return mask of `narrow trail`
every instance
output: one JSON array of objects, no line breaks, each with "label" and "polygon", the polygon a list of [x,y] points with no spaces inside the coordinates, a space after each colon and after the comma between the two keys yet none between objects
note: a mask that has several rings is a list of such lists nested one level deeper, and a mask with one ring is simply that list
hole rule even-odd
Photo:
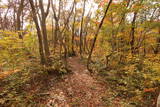
[{"label": "narrow trail", "polygon": [[105,86],[98,81],[93,77],[90,75],[86,68],[87,67],[82,64],[81,65],[80,59],[77,57],[73,57],[68,59],[69,64],[73,73],[74,74],[68,75],[67,75],[63,81],[53,86],[50,91],[50,95],[51,99],[49,99],[48,103],[48,107],[86,107],[104,107],[102,100],[105,90]]}]

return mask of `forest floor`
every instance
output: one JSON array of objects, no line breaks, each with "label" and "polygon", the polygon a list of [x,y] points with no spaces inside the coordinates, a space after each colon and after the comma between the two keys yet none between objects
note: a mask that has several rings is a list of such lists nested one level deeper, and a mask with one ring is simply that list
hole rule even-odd
[{"label": "forest floor", "polygon": [[[146,66],[145,69],[146,71],[141,72],[130,70],[130,67],[134,65],[126,63],[125,65],[121,67],[117,66],[117,68],[109,71],[110,70],[99,71],[99,73],[95,72],[91,74],[87,69],[84,63],[84,60],[78,57],[69,57],[67,63],[68,61],[68,67],[71,72],[63,71],[63,67],[58,69],[59,74],[55,74],[57,65],[54,65],[55,68],[51,74],[47,73],[45,69],[40,65],[36,59],[29,60],[22,70],[17,69],[11,73],[8,72],[4,75],[0,75],[0,107],[8,107],[12,106],[19,107],[138,107],[154,107],[156,100],[157,96],[159,93],[159,82],[154,81],[153,86],[148,87],[148,83],[152,80],[153,77],[159,79],[159,75],[155,72],[150,70],[146,70]],[[159,68],[159,64],[154,63],[154,67],[151,68]],[[140,89],[136,87],[139,85]],[[127,66],[129,69],[124,68]],[[147,74],[150,77],[146,77]],[[58,64],[56,61],[54,63]],[[128,73],[126,76],[126,72]]]},{"label": "forest floor", "polygon": [[102,100],[104,94],[106,90],[106,89],[105,85],[96,79],[96,76],[91,76],[90,74],[87,70],[86,66],[82,64],[79,57],[73,57],[68,59],[69,65],[71,67],[72,73],[69,75],[65,75],[63,81],[56,83],[50,88],[49,92],[49,96],[50,96],[46,103],[47,103],[48,107],[87,107],[104,107],[104,104]]}]

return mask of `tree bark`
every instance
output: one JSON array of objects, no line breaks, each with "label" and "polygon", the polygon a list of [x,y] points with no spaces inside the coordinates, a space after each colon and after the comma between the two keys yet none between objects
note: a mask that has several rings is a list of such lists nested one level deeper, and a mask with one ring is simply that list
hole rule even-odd
[{"label": "tree bark", "polygon": [[108,4],[103,17],[100,23],[94,38],[93,43],[91,47],[91,49],[88,57],[87,64],[87,68],[89,71],[93,71],[89,68],[90,61],[92,56],[93,50],[95,46],[96,41],[100,30],[103,24],[104,20],[106,16],[110,6],[112,2],[112,0],[110,0]]},{"label": "tree bark", "polygon": [[23,11],[24,5],[24,0],[21,0],[20,3],[20,5],[18,9],[17,16],[17,27],[16,27],[18,32],[19,38],[22,39],[23,39],[22,34],[23,33],[19,32],[21,29],[21,16]]},{"label": "tree bark", "polygon": [[73,20],[72,29],[72,36],[71,45],[72,51],[72,55],[75,55],[74,44],[75,32],[75,28],[76,16],[76,1],[75,3],[75,11]]},{"label": "tree bark", "polygon": [[49,60],[49,54],[50,56],[48,41],[47,32],[46,23],[46,19],[48,15],[50,4],[50,0],[48,0],[48,5],[46,13],[44,10],[43,4],[43,0],[40,0],[39,3],[40,8],[41,12],[41,20],[42,18],[41,22],[41,26],[43,37],[43,43],[45,54],[46,60],[47,58],[47,63],[50,63],[48,62]]},{"label": "tree bark", "polygon": [[83,32],[84,29],[83,28],[84,17],[86,4],[86,0],[84,0],[83,9],[81,21],[80,35],[80,57],[82,55],[82,51],[83,43],[83,36],[82,38],[83,34],[82,36]]},{"label": "tree bark", "polygon": [[134,47],[135,41],[135,25],[137,14],[137,12],[134,12],[134,14],[132,23],[131,27],[132,26],[131,28],[130,37],[131,38],[130,43],[131,50],[131,54],[134,55],[135,51]]},{"label": "tree bark", "polygon": [[32,12],[32,17],[34,22],[36,26],[37,33],[39,45],[39,50],[41,62],[41,64],[45,64],[46,66],[46,60],[43,49],[43,45],[41,32],[38,22],[38,18],[37,17],[35,8],[33,0],[29,0],[31,6]]},{"label": "tree bark", "polygon": [[60,12],[61,4],[61,0],[59,0],[59,4],[58,13],[57,15],[53,4],[53,0],[51,0],[51,4],[53,12],[53,14],[55,22],[55,26],[54,35],[54,50],[55,52],[55,48],[57,47],[58,40],[59,30],[59,22],[61,11]]}]

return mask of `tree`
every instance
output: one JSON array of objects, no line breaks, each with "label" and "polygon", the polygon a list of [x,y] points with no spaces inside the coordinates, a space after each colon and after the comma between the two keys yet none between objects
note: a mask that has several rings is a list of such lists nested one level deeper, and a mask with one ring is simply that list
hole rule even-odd
[{"label": "tree", "polygon": [[46,23],[46,19],[49,13],[50,4],[50,0],[48,0],[48,4],[46,12],[44,9],[43,2],[43,0],[40,0],[39,2],[40,10],[41,10],[40,14],[41,12],[40,17],[41,26],[43,37],[43,45],[45,53],[45,56],[47,60],[47,63],[49,63],[49,57],[50,53],[49,48],[47,36],[47,32]]},{"label": "tree", "polygon": [[36,13],[35,6],[33,0],[29,0],[32,11],[32,17],[34,22],[36,26],[37,33],[39,44],[39,50],[41,62],[41,64],[45,64],[46,65],[47,64],[45,54],[44,56],[44,52],[42,38],[40,27],[38,21],[38,19]]},{"label": "tree", "polygon": [[54,52],[56,47],[56,46],[58,42],[57,43],[58,39],[56,38],[58,38],[59,30],[59,23],[61,11],[61,2],[63,1],[59,0],[58,12],[56,15],[56,8],[53,4],[53,0],[51,0],[51,4],[53,13],[53,15],[55,22],[54,36]]},{"label": "tree", "polygon": [[72,38],[71,43],[72,55],[75,55],[74,45],[75,31],[75,26],[76,18],[77,12],[76,14],[77,10],[76,7],[77,3],[75,1],[75,6],[73,19],[72,30]]},{"label": "tree", "polygon": [[20,33],[21,27],[21,16],[23,11],[24,5],[24,0],[21,0],[19,6],[17,14],[17,28],[16,26],[18,33],[19,31],[19,38],[22,39],[23,38],[21,32]]},{"label": "tree", "polygon": [[110,6],[112,2],[112,0],[110,0],[108,4],[103,17],[99,25],[94,37],[93,43],[91,47],[91,48],[87,61],[87,68],[90,72],[91,70],[89,67],[90,62],[93,51],[93,50],[95,46],[96,41],[100,30],[103,24],[104,20],[106,16]]},{"label": "tree", "polygon": [[83,6],[82,17],[81,15],[81,20],[80,33],[80,54],[82,57],[82,51],[83,47],[82,49],[83,45],[83,35],[82,35],[84,30],[83,25],[85,12],[86,4],[86,0],[84,0]]}]

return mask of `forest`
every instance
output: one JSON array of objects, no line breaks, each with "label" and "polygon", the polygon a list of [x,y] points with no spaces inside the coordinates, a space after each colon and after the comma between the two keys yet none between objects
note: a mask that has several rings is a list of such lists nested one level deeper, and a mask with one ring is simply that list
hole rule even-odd
[{"label": "forest", "polygon": [[160,107],[160,0],[0,0],[0,107]]}]

